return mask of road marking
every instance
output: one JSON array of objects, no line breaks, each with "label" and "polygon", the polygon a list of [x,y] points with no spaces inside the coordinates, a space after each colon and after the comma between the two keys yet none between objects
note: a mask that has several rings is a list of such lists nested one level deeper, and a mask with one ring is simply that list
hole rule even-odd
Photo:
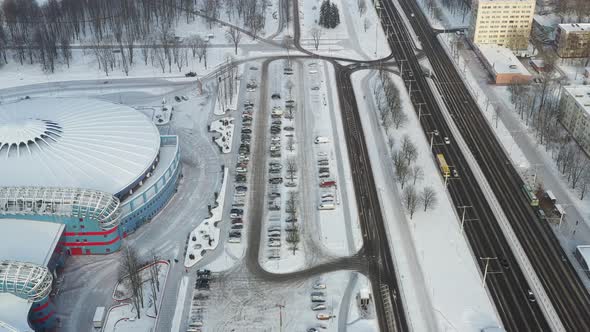
[{"label": "road marking", "polygon": [[181,284],[178,292],[176,306],[174,315],[172,323],[171,331],[180,331],[180,324],[182,316],[184,309],[184,304],[187,292],[188,282],[188,277],[184,276],[181,281]]}]

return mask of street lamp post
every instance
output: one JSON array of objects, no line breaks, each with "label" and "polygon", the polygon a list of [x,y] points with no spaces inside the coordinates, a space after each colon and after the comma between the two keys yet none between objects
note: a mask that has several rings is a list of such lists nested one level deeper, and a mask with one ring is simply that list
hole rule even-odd
[{"label": "street lamp post", "polygon": [[276,308],[277,306],[279,309],[279,318],[280,330],[278,331],[282,332],[283,330],[283,326],[282,311],[285,306],[286,305],[276,304]]}]

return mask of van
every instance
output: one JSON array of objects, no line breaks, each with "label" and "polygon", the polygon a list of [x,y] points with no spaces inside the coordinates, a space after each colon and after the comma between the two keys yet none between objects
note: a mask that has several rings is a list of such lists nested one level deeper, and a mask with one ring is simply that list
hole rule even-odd
[{"label": "van", "polygon": [[315,139],[314,143],[317,144],[329,143],[329,139],[325,137],[321,136],[317,136]]},{"label": "van", "polygon": [[318,206],[319,211],[320,210],[333,210],[335,209],[335,205],[332,203],[323,203]]},{"label": "van", "polygon": [[96,328],[102,328],[104,319],[105,317],[105,307],[101,307],[103,306],[96,308],[93,320],[93,327]]}]

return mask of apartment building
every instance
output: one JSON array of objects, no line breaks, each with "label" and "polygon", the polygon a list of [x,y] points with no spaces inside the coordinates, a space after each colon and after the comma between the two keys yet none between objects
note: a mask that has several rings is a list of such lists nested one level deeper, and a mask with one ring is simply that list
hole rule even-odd
[{"label": "apartment building", "polygon": [[590,56],[590,23],[575,23],[569,24],[559,24],[556,32],[557,52],[560,57],[565,58],[573,58],[586,57]]},{"label": "apartment building", "polygon": [[574,86],[564,86],[560,103],[560,121],[566,129],[584,150],[590,155],[590,86],[586,85],[576,85]]},{"label": "apartment building", "polygon": [[531,31],[535,7],[535,0],[473,0],[472,7],[472,18],[470,24],[469,36],[471,41],[475,44],[495,44],[509,48],[514,51],[520,51],[528,49],[529,38]]}]

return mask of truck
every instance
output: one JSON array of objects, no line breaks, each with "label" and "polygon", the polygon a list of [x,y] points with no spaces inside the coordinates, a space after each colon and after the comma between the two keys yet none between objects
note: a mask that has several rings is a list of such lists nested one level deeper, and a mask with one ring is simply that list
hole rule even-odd
[{"label": "truck", "polygon": [[444,177],[449,177],[450,173],[449,167],[447,163],[443,154],[437,154],[437,160],[439,164],[440,169]]},{"label": "truck", "polygon": [[93,327],[96,328],[102,328],[105,316],[105,307],[101,306],[96,308],[93,320]]}]

